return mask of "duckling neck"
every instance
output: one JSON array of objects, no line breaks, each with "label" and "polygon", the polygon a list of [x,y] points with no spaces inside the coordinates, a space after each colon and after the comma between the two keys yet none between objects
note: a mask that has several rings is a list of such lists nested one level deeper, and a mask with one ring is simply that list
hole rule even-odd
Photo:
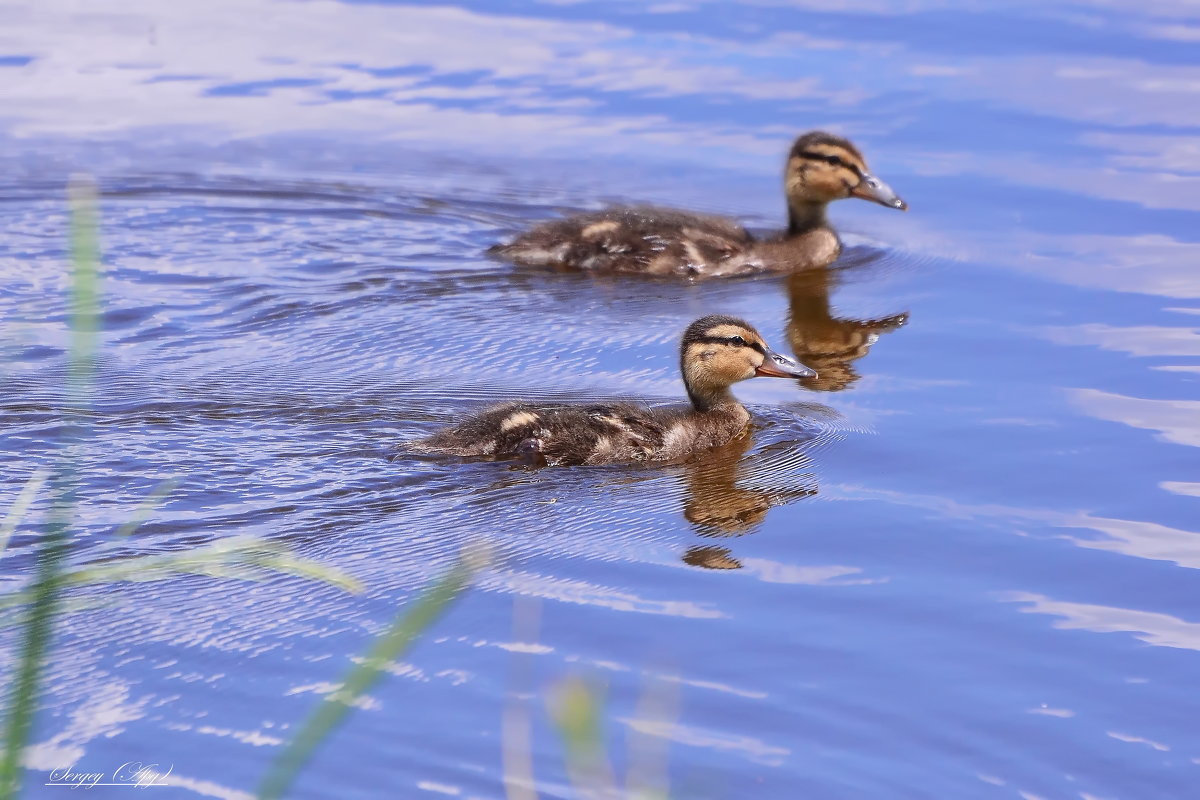
[{"label": "duckling neck", "polygon": [[826,216],[827,203],[796,201],[790,201],[789,206],[789,219],[788,236],[792,237],[800,235],[815,229],[828,227]]},{"label": "duckling neck", "polygon": [[705,392],[701,392],[689,387],[688,394],[694,408],[697,412],[706,413],[717,411],[723,411],[735,414],[748,414],[740,403],[727,388]]}]

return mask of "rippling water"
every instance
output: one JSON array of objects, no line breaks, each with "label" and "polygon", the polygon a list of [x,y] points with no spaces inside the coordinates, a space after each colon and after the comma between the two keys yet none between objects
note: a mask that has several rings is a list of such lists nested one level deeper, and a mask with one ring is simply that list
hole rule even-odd
[{"label": "rippling water", "polygon": [[[245,534],[283,542],[366,583],[360,597],[287,577],[254,584],[195,577],[109,589],[106,606],[64,616],[30,763],[29,796],[61,796],[41,780],[55,766],[106,772],[129,760],[173,766],[173,796],[248,797],[282,744],[403,604],[482,536],[501,559],[370,696],[302,775],[296,797],[501,797],[501,717],[507,702],[578,673],[606,684],[607,736],[621,772],[628,729],[666,739],[674,797],[1183,799],[1200,780],[1200,584],[1200,396],[1200,17],[1191,3],[883,2],[461,3],[455,6],[251,0],[170,4],[133,0],[94,9],[51,0],[0,6],[0,436],[0,505],[52,456],[62,425],[66,329],[66,175],[96,174],[102,193],[104,327],[73,560],[160,553]],[[512,269],[481,252],[534,220],[614,202],[654,202],[737,215],[758,229],[782,225],[778,172],[791,136],[818,125],[849,134],[913,209],[905,215],[850,201],[832,210],[849,248],[835,269],[801,276],[687,285]],[[822,372],[803,389],[786,381],[752,381],[737,388],[758,419],[754,437],[677,468],[536,470],[396,456],[393,445],[499,398],[681,398],[675,340],[689,320],[711,311],[739,314]],[[542,797],[570,797],[559,743],[538,699],[532,704],[534,769]],[[6,586],[27,580],[45,503],[39,502],[3,557]],[[127,543],[111,535],[162,479],[180,484]],[[673,724],[638,717],[643,690],[666,684],[679,712]],[[4,665],[13,665],[14,628],[0,634]],[[541,622],[514,633],[514,605]]]}]

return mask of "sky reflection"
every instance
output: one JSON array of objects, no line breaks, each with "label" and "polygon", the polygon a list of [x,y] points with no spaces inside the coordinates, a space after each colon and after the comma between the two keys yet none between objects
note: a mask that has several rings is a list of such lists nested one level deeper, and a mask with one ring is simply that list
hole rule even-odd
[{"label": "sky reflection", "polygon": [[1200,400],[1163,400],[1139,398],[1091,389],[1081,389],[1071,392],[1072,400],[1086,413],[1101,419],[1122,423],[1133,428],[1155,431],[1164,441],[1200,448]]},{"label": "sky reflection", "polygon": [[[195,476],[190,494],[156,512],[149,548],[231,531],[303,538],[315,557],[352,558],[377,590],[377,606],[321,608],[306,588],[270,586],[278,598],[156,590],[136,643],[209,658],[210,673],[145,667],[152,689],[115,684],[47,727],[39,767],[139,742],[177,741],[190,751],[261,756],[287,736],[234,700],[200,724],[166,696],[211,706],[209,688],[296,693],[269,720],[288,725],[329,690],[363,623],[385,619],[477,519],[499,519],[530,559],[491,574],[460,616],[463,654],[434,648],[389,669],[401,686],[374,699],[404,713],[365,713],[330,760],[404,742],[406,721],[461,712],[443,730],[478,731],[467,711],[502,696],[489,659],[516,650],[640,680],[636,664],[657,641],[678,647],[689,670],[685,724],[648,731],[712,767],[799,776],[759,792],[782,797],[880,769],[884,797],[904,779],[938,797],[968,796],[961,786],[927,786],[957,770],[1000,776],[1046,798],[1101,785],[1124,797],[1121,769],[1087,746],[1092,785],[1076,784],[1070,735],[1006,762],[1012,717],[1085,728],[1115,749],[1157,754],[1152,742],[1186,740],[1186,726],[1165,737],[1135,718],[1139,695],[1074,687],[1075,670],[1099,681],[1144,673],[1162,687],[1176,677],[1147,646],[1200,651],[1200,627],[1188,605],[1200,560],[1194,449],[1200,442],[1195,384],[1200,354],[1200,16],[1194,2],[843,0],[468,2],[450,6],[261,0],[0,3],[0,171],[8,235],[0,259],[9,299],[4,330],[23,337],[14,427],[46,406],[46,365],[64,344],[61,177],[80,166],[102,173],[112,323],[102,464],[108,494],[80,516],[91,531],[124,519],[144,491],[129,474],[172,466]],[[638,199],[743,215],[764,228],[781,220],[778,172],[790,137],[815,125],[848,133],[914,207],[906,216],[843,203],[832,214],[867,261],[821,297],[821,320],[841,321],[911,311],[911,323],[855,363],[863,375],[829,397],[847,436],[805,461],[767,465],[818,490],[775,510],[765,481],[733,483],[762,530],[740,539],[696,537],[723,521],[675,476],[627,492],[565,479],[577,501],[557,503],[556,476],[426,466],[448,493],[430,497],[374,448],[414,422],[535,387],[678,398],[675,340],[681,316],[720,306],[784,331],[790,298],[776,280],[680,293],[510,272],[478,255],[507,229],[572,208]],[[535,651],[474,628],[507,624],[507,595],[544,598],[548,640]],[[413,735],[453,776],[494,770],[493,742],[426,741]],[[746,386],[743,398],[780,412],[762,418],[776,433],[815,409],[795,406],[795,385]],[[805,716],[867,725],[829,759],[793,728]],[[98,671],[125,657],[102,649],[121,639],[90,620],[79,650]],[[42,443],[34,426],[14,436],[9,483]],[[524,319],[534,302],[541,338],[518,342],[495,318]],[[187,786],[194,794],[240,797],[245,775]],[[407,787],[458,787],[426,766],[400,769]],[[1046,655],[1035,636],[1089,645]],[[1128,634],[1124,638],[1058,635],[1057,628]],[[454,342],[430,341],[428,330],[451,322]],[[444,373],[471,371],[473,384],[457,386]],[[71,675],[58,685],[106,686]]]},{"label": "sky reflection", "polygon": [[1188,622],[1167,614],[1088,604],[1057,601],[1040,595],[1016,592],[1004,596],[1007,601],[1029,604],[1021,609],[1024,613],[1035,613],[1060,617],[1053,627],[1066,630],[1077,629],[1103,633],[1119,632],[1132,634],[1136,638],[1151,645],[1194,650],[1200,650],[1200,623]]},{"label": "sky reflection", "polygon": [[[937,181],[912,196],[921,219],[871,221],[899,246],[945,255],[975,252],[1070,283],[1188,298],[1200,297],[1199,253],[1192,213],[1200,210],[1200,156],[1194,133],[1200,126],[1200,77],[1186,4],[1163,2],[1128,7],[1089,2],[1054,8],[1023,2],[1002,13],[989,4],[863,2],[741,5],[673,3],[645,12],[642,5],[512,3],[500,14],[490,5],[439,6],[263,0],[168,4],[127,0],[116,10],[83,12],[66,0],[0,7],[0,135],[39,141],[137,138],[142,148],[160,139],[209,145],[233,139],[353,133],[356,139],[509,159],[607,159],[649,165],[690,163],[709,173],[722,168],[774,177],[788,138],[809,126],[829,127],[859,137],[881,173],[903,186],[913,174]],[[940,221],[946,183],[974,178],[1005,208],[963,209],[978,221],[952,235]],[[1030,192],[1069,193],[1074,204],[1041,203],[1046,219],[1025,219]],[[755,194],[753,203],[776,213],[778,199]],[[1187,214],[1147,217],[1138,209]],[[1112,231],[1112,218],[1125,217],[1125,230]],[[1130,211],[1101,214],[1107,202]]]},{"label": "sky reflection", "polygon": [[[885,24],[900,9],[909,17],[947,8],[949,4],[814,4],[807,13],[763,3],[733,30],[725,6],[704,7],[703,15],[659,14],[599,15],[588,3],[548,19],[546,6],[530,7],[544,17],[466,8],[262,0],[167,4],[128,0],[116,11],[82,13],[67,0],[52,0],[33,6],[0,6],[0,56],[14,79],[0,82],[11,133],[83,135],[158,126],[208,126],[214,135],[248,136],[339,129],[430,144],[451,141],[490,151],[545,151],[582,144],[637,154],[683,143],[715,149],[721,162],[774,170],[745,156],[777,154],[777,138],[804,127],[803,116],[877,137],[885,134],[872,107],[915,91],[986,108],[999,105],[1077,125],[1062,138],[1061,153],[1082,170],[1092,160],[1076,148],[1113,152],[1109,167],[1129,171],[1194,172],[1194,149],[1179,135],[1164,149],[1165,127],[1200,126],[1200,105],[1191,102],[1200,83],[1200,67],[1161,46],[1152,62],[1141,45],[1135,58],[1091,57],[1064,51],[1061,36],[1040,49],[1003,52],[980,55],[982,41],[963,34],[963,25],[1026,25],[1023,14],[1089,35],[1079,41],[1103,41],[1090,21],[1038,13],[1034,3],[1009,17],[981,8],[939,26]],[[970,131],[962,154],[1033,152],[982,130]],[[1170,11],[1141,6],[1124,14],[1144,36],[1182,30],[1176,25],[1158,25],[1153,15]],[[928,135],[912,110],[895,117],[901,152]],[[1079,123],[1125,124],[1136,118],[1139,132],[1089,131]],[[721,104],[736,111],[717,127],[710,109]],[[1106,52],[1131,28],[1109,25]],[[1182,183],[1157,187],[1184,197],[1192,178]],[[958,44],[934,32],[944,29],[970,40]],[[536,126],[537,142],[525,139]],[[1061,165],[1039,161],[1042,170]]]}]

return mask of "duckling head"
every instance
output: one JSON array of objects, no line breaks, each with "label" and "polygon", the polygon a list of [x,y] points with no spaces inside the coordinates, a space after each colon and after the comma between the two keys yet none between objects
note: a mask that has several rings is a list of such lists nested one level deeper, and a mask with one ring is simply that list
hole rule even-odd
[{"label": "duckling head", "polygon": [[814,219],[820,220],[825,205],[835,200],[853,197],[869,200],[899,210],[907,210],[907,204],[883,181],[869,172],[866,162],[859,150],[849,141],[841,137],[821,131],[813,131],[800,136],[794,143],[789,155],[785,172],[785,188],[788,199],[793,229]]},{"label": "duckling head", "polygon": [[755,328],[741,319],[723,315],[710,315],[693,322],[684,333],[681,345],[681,371],[689,397],[696,408],[703,411],[721,405],[736,403],[729,392],[731,384],[757,376],[792,378],[815,377],[814,371],[770,349]]}]

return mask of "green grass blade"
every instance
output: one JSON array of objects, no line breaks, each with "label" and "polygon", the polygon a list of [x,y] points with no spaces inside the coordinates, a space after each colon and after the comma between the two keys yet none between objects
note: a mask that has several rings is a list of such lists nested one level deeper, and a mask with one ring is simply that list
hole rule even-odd
[{"label": "green grass blade", "polygon": [[579,677],[569,677],[561,682],[548,697],[551,715],[563,745],[568,776],[581,798],[610,798],[616,796],[616,783],[604,740],[603,730],[604,700],[602,692]]},{"label": "green grass blade", "polygon": [[[511,654],[510,684],[501,722],[501,761],[506,800],[538,800],[533,757],[533,718],[530,697],[536,696],[534,655],[519,648]],[[539,599],[516,593],[513,602],[512,640],[518,644],[533,645],[537,642],[541,608]]]},{"label": "green grass blade", "polygon": [[90,176],[74,176],[67,190],[71,213],[70,238],[72,266],[71,321],[72,336],[71,341],[69,391],[73,394],[72,400],[81,405],[90,390],[94,367],[100,308],[99,269],[99,247],[97,231],[97,204],[98,188]]},{"label": "green grass blade", "polygon": [[31,731],[33,716],[37,704],[40,674],[52,634],[53,620],[58,611],[61,590],[60,573],[68,548],[67,526],[61,517],[50,524],[38,553],[37,572],[25,623],[15,677],[11,682],[8,700],[3,758],[0,762],[0,798],[15,798],[20,789],[21,759]]},{"label": "green grass blade", "polygon": [[[352,593],[361,593],[364,589],[362,583],[346,572],[295,556],[284,546],[249,538],[238,538],[185,552],[139,556],[64,570],[60,577],[60,583],[63,588],[130,582],[147,582],[167,579],[184,574],[250,581],[263,581],[270,573],[287,574],[324,583]],[[33,590],[0,595],[0,610],[32,603],[35,598]]]},{"label": "green grass blade", "polygon": [[325,583],[352,593],[361,593],[364,589],[362,583],[348,573],[295,555],[285,546],[252,538],[240,537],[183,552],[141,556],[77,568],[64,575],[64,583],[74,586],[128,581],[139,582],[162,579],[179,573],[188,573],[245,578],[254,576],[256,571],[289,574]]},{"label": "green grass blade", "polygon": [[435,623],[445,612],[450,604],[466,590],[475,572],[483,566],[485,559],[466,554],[435,584],[424,592],[411,608],[401,613],[387,630],[375,640],[362,662],[348,672],[340,689],[325,698],[272,765],[260,786],[259,795],[260,800],[276,800],[284,796],[301,770],[319,746],[349,714],[354,702],[381,679],[383,668],[404,654],[418,636]]},{"label": "green grass blade", "polygon": [[4,520],[0,525],[0,556],[2,556],[13,533],[47,479],[49,473],[44,469],[38,469],[30,477],[14,502]]},{"label": "green grass blade", "polygon": [[[61,593],[61,573],[69,547],[69,529],[74,517],[77,491],[76,468],[71,438],[62,443],[58,465],[52,476],[53,497],[45,534],[38,550],[36,572],[14,676],[9,682],[3,752],[0,756],[0,800],[14,799],[19,791],[22,768],[21,758],[28,741],[38,700],[40,675],[49,647]],[[74,179],[69,189],[71,212],[72,289],[70,323],[72,331],[68,374],[66,423],[69,432],[80,417],[89,394],[94,366],[99,314],[99,262],[96,229],[96,186],[91,180]]]},{"label": "green grass blade", "polygon": [[127,538],[147,519],[149,515],[177,486],[179,482],[179,478],[169,478],[159,483],[135,510],[128,521],[121,525],[114,534],[117,539]]}]

